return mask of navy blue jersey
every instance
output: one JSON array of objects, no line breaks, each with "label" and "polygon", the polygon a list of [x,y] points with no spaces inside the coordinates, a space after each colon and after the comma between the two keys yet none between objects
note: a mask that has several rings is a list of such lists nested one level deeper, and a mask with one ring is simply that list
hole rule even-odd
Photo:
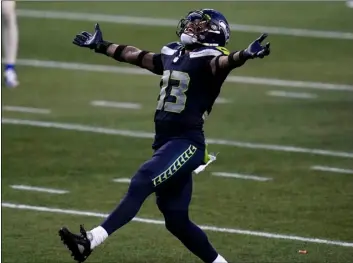
[{"label": "navy blue jersey", "polygon": [[213,58],[224,54],[227,50],[223,48],[219,49],[215,47],[201,47],[190,52],[186,52],[183,46],[179,43],[171,43],[162,48],[160,57],[163,65],[163,75],[160,84],[161,89],[159,94],[157,107],[154,118],[156,134],[155,141],[152,148],[158,148],[171,138],[186,138],[192,140],[200,147],[204,147],[205,141],[203,130],[204,119],[210,114],[213,104],[220,92],[221,87],[227,75],[226,73],[214,75],[211,70],[210,62]]}]

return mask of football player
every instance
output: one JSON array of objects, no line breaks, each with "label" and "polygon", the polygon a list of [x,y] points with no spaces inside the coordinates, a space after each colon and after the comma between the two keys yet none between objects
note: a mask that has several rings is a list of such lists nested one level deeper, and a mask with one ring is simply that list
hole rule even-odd
[{"label": "football player", "polygon": [[101,225],[86,232],[84,228],[80,225],[80,234],[74,234],[64,227],[59,230],[61,239],[71,252],[75,260],[82,262],[110,235],[133,219],[148,196],[155,192],[157,205],[164,217],[166,228],[176,237],[194,254],[206,263],[222,263],[227,262],[214,248],[209,241],[205,233],[189,219],[189,205],[191,200],[193,184],[192,173],[197,167],[206,163],[208,157],[203,130],[204,119],[210,114],[213,105],[220,92],[222,84],[231,70],[241,66],[249,59],[262,58],[270,54],[270,44],[261,45],[267,35],[263,34],[246,48],[239,51],[229,52],[225,47],[230,38],[230,27],[225,17],[218,11],[211,9],[203,9],[190,12],[179,22],[176,33],[181,41],[171,43],[164,46],[158,54],[136,48],[128,45],[116,44],[103,40],[102,32],[96,23],[94,34],[83,32],[77,35],[73,42],[77,46],[91,49],[98,53],[104,54],[118,61],[132,64],[148,70],[157,75],[161,75],[160,90],[154,119],[155,125],[155,137],[153,145],[154,153],[150,160],[142,164],[131,180],[127,193],[116,208]]},{"label": "football player", "polygon": [[13,88],[19,85],[15,69],[15,65],[17,56],[18,44],[18,28],[15,7],[16,4],[15,1],[2,1],[1,4],[2,4],[3,32],[3,37],[2,39],[5,56],[4,55],[5,65],[5,69],[4,73],[5,83],[8,88]]}]

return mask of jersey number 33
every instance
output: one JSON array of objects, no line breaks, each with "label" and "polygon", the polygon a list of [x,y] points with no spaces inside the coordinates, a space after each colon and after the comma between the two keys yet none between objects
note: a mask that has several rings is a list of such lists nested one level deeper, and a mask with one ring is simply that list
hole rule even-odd
[{"label": "jersey number 33", "polygon": [[165,70],[161,82],[161,90],[158,99],[157,110],[161,110],[169,112],[177,113],[181,113],[185,108],[187,98],[186,91],[188,90],[190,79],[189,75],[186,73],[178,71]]}]

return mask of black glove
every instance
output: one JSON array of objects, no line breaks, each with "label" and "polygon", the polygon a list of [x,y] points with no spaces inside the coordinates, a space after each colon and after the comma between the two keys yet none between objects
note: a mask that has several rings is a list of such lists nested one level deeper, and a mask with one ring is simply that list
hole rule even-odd
[{"label": "black glove", "polygon": [[91,33],[84,31],[79,34],[77,34],[72,43],[80,47],[84,47],[88,48],[93,49],[96,51],[94,52],[106,54],[107,49],[112,43],[103,40],[103,35],[98,23],[96,24],[95,25],[95,31],[93,35]]},{"label": "black glove", "polygon": [[257,39],[248,46],[249,47],[244,50],[244,55],[248,58],[264,58],[264,57],[269,55],[270,53],[270,44],[269,42],[264,46],[261,45],[261,43],[268,35],[265,33],[264,33]]}]

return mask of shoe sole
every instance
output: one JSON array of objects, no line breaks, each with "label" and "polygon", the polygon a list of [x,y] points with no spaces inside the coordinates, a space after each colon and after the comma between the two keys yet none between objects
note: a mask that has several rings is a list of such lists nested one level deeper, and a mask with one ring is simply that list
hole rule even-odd
[{"label": "shoe sole", "polygon": [[71,255],[78,263],[80,263],[84,262],[86,258],[82,258],[82,255],[79,250],[76,243],[73,240],[69,231],[65,228],[61,228],[58,233],[61,238],[61,240],[66,247],[72,252]]}]

